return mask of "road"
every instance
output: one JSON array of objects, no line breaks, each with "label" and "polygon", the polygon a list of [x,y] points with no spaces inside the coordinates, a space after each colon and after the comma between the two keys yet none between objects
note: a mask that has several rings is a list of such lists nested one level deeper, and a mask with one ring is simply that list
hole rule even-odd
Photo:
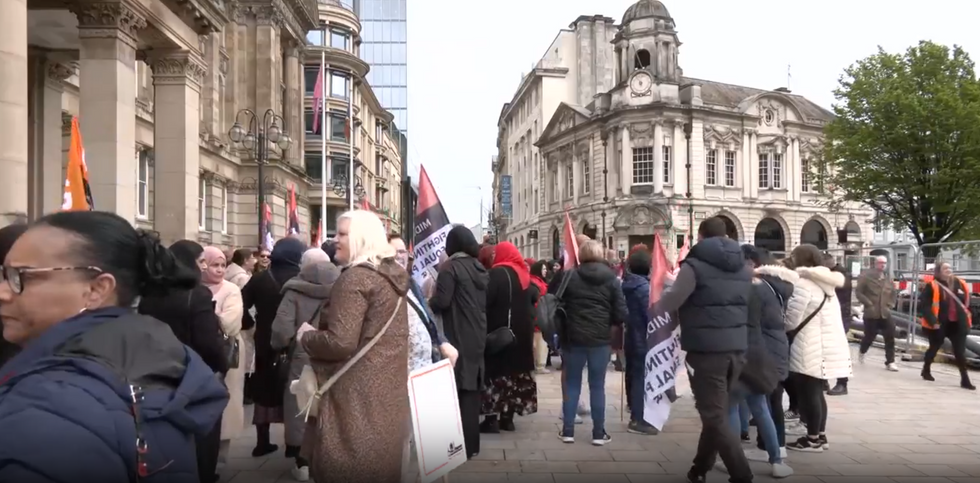
[{"label": "road", "polygon": [[[980,483],[980,410],[976,393],[958,388],[959,377],[952,366],[933,367],[936,383],[925,382],[918,375],[921,365],[906,363],[898,374],[884,371],[883,352],[873,348],[864,365],[856,364],[849,395],[829,398],[828,434],[832,449],[821,454],[790,453],[788,463],[797,473],[786,481],[792,483],[823,483],[934,482]],[[626,425],[619,417],[620,374],[610,371],[607,383],[607,429],[614,441],[602,448],[589,445],[591,421],[577,427],[575,445],[565,445],[557,439],[560,392],[558,374],[539,376],[539,414],[516,419],[517,432],[482,437],[480,455],[449,475],[451,483],[474,483],[506,481],[571,483],[576,482],[683,482],[695,450],[700,426],[690,395],[679,400],[663,433],[654,437],[626,434]],[[291,462],[284,459],[281,453],[260,459],[249,456],[255,435],[250,435],[234,442],[222,480],[237,483],[293,482],[288,470]],[[758,481],[770,481],[765,463],[752,463]],[[728,476],[716,471],[708,475],[708,482],[727,482]],[[273,432],[281,444],[282,427]],[[852,345],[854,361],[858,360],[856,346]]]}]

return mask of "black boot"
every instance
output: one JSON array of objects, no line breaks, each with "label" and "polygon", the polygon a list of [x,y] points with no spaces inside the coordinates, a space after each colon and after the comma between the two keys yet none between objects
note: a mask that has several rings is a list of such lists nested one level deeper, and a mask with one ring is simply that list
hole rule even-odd
[{"label": "black boot", "polygon": [[262,425],[256,425],[257,443],[252,452],[252,457],[261,457],[276,452],[278,449],[278,445],[271,444],[270,439],[270,428],[269,424],[264,424]]},{"label": "black boot", "polygon": [[501,414],[499,421],[499,429],[502,431],[513,432],[517,430],[514,423],[514,415],[511,411],[511,413]]},{"label": "black boot", "polygon": [[961,371],[961,388],[969,390],[976,390],[976,387],[972,384],[966,371]]},{"label": "black boot", "polygon": [[848,394],[847,384],[845,382],[839,381],[834,387],[827,392],[827,396],[840,396]]},{"label": "black boot", "polygon": [[484,421],[480,425],[480,433],[489,434],[500,434],[500,426],[497,415],[491,415],[485,417]]},{"label": "black boot", "polygon": [[923,368],[920,374],[923,379],[927,381],[935,381],[935,378],[931,374],[931,362],[927,362],[923,364]]}]

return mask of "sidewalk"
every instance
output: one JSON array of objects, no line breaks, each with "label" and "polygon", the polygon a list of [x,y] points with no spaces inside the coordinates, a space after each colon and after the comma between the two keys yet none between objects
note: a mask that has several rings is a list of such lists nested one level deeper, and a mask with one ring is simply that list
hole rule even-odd
[{"label": "sidewalk", "polygon": [[[873,349],[864,365],[858,364],[856,345],[851,345],[856,368],[848,396],[827,398],[830,406],[828,434],[832,449],[822,454],[790,453],[788,462],[797,473],[786,482],[864,483],[893,482],[980,482],[980,404],[976,393],[958,388],[959,376],[952,366],[934,366],[937,382],[929,383],[917,376],[921,365],[904,364],[900,373],[885,372],[882,351]],[[607,382],[607,429],[614,441],[605,447],[590,446],[591,422],[576,426],[576,445],[565,445],[558,440],[560,391],[558,374],[539,376],[539,414],[516,419],[516,433],[482,436],[480,456],[449,475],[452,483],[515,481],[534,482],[684,482],[696,447],[700,424],[689,394],[676,403],[665,431],[656,437],[626,434],[626,421],[620,421],[620,374],[610,370]],[[250,430],[248,436],[233,442],[232,457],[222,480],[237,483],[293,482],[288,470],[291,464],[281,454],[264,458],[250,458],[254,435]],[[758,481],[770,481],[766,464],[752,463]],[[708,482],[728,481],[727,475],[715,472],[709,474]],[[281,441],[281,425],[273,434]]]}]

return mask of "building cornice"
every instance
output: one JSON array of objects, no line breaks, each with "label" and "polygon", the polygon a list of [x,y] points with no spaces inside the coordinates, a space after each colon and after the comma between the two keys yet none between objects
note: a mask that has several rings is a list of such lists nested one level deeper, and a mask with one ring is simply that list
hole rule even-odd
[{"label": "building cornice", "polygon": [[513,108],[519,105],[519,100],[522,99],[525,93],[534,80],[545,77],[565,77],[568,73],[570,69],[563,67],[535,67],[525,76],[511,101],[505,104],[498,119],[498,125],[502,124],[505,119],[509,118]]}]

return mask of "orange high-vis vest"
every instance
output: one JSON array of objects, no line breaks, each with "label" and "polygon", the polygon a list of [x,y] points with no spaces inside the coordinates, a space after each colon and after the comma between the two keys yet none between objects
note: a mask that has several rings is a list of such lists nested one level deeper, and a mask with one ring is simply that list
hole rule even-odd
[{"label": "orange high-vis vest", "polygon": [[[932,297],[930,311],[937,323],[937,327],[942,322],[938,320],[940,309],[940,288],[938,284],[933,278],[927,282],[930,286],[932,290]],[[934,329],[936,326],[930,325],[925,317],[920,317],[920,323],[922,327],[929,329]],[[972,327],[972,317],[970,311],[966,309],[966,318],[967,328]],[[966,284],[963,280],[957,278],[958,283],[959,282],[964,293],[970,293]]]}]

